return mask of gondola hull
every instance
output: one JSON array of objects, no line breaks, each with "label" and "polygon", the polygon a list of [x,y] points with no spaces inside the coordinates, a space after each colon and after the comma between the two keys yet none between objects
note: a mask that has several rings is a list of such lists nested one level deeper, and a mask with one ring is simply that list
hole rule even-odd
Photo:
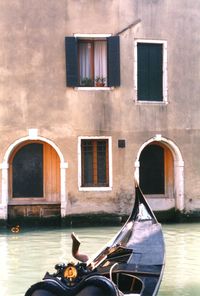
[{"label": "gondola hull", "polygon": [[139,187],[137,186],[134,206],[131,214],[126,223],[109,244],[105,247],[87,263],[79,263],[75,266],[67,265],[59,266],[56,274],[51,275],[47,273],[42,281],[31,286],[24,296],[121,296],[125,295],[138,296],[156,296],[160,286],[163,274],[165,254],[165,247],[161,225],[157,221],[153,213]]},{"label": "gondola hull", "polygon": [[64,296],[68,295],[72,296],[76,295],[77,296],[86,296],[90,295],[101,296],[120,296],[119,291],[114,283],[105,277],[100,275],[91,275],[83,280],[77,285],[72,287],[68,287],[63,283],[59,280],[53,277],[49,276],[41,282],[35,284],[26,292],[26,296]]}]

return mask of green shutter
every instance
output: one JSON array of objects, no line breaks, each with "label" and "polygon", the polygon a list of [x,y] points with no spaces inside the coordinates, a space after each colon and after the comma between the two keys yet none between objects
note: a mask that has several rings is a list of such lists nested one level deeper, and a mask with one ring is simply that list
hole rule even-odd
[{"label": "green shutter", "polygon": [[66,82],[67,86],[73,87],[78,86],[78,61],[77,46],[77,42],[76,38],[72,37],[65,37],[65,42],[66,60]]},{"label": "green shutter", "polygon": [[108,86],[120,86],[120,49],[119,36],[112,36],[108,38],[107,39],[107,54],[108,64],[107,62],[108,68]]},{"label": "green shutter", "polygon": [[138,43],[137,47],[138,59],[137,72],[138,70],[138,100],[151,101],[163,101],[163,73],[162,69],[163,65],[163,48],[162,44]]}]

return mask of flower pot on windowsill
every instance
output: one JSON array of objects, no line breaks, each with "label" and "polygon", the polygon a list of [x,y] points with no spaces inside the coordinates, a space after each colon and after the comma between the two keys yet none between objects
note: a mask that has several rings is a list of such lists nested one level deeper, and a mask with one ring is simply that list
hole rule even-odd
[{"label": "flower pot on windowsill", "polygon": [[82,78],[80,86],[85,87],[93,87],[94,86],[94,82],[91,78],[87,78],[87,77],[83,79]]},{"label": "flower pot on windowsill", "polygon": [[103,77],[96,77],[95,80],[95,86],[98,87],[104,87],[105,85],[105,80],[107,80]]},{"label": "flower pot on windowsill", "polygon": [[97,82],[96,85],[96,87],[104,87],[105,85],[105,83]]}]

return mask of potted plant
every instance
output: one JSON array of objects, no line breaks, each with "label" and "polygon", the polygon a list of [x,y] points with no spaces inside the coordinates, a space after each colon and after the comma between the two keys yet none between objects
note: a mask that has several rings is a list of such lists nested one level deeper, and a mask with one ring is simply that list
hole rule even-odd
[{"label": "potted plant", "polygon": [[86,87],[90,87],[94,86],[94,83],[93,79],[86,77],[82,79],[80,85]]},{"label": "potted plant", "polygon": [[97,76],[95,79],[95,86],[100,87],[106,86],[105,85],[106,78],[104,77]]}]

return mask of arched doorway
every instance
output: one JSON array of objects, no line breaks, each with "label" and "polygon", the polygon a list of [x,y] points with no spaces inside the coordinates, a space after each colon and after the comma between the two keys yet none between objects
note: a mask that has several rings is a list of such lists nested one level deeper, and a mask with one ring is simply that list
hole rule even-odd
[{"label": "arched doorway", "polygon": [[60,160],[56,151],[47,143],[40,141],[25,141],[15,148],[9,158],[9,190],[8,213],[10,218],[17,218],[17,216],[33,217],[41,217],[60,216]]},{"label": "arched doorway", "polygon": [[40,198],[46,201],[51,201],[60,202],[60,162],[59,157],[56,151],[47,143],[39,141],[27,141],[17,147],[13,152],[9,160],[9,176],[10,200],[15,198],[22,199]]},{"label": "arched doorway", "polygon": [[169,198],[174,198],[174,194],[173,190],[174,186],[174,175],[173,160],[173,156],[169,148],[162,144],[158,142],[152,142],[143,149],[139,158],[140,164],[139,174],[140,186],[144,193],[148,195],[168,197]]},{"label": "arched doorway", "polygon": [[166,138],[162,137],[162,135],[157,135],[143,144],[138,151],[137,158],[135,162],[135,177],[150,201],[151,205],[154,210],[167,210],[171,208],[175,208],[181,211],[185,210],[184,209],[184,163],[179,149],[174,142]]},{"label": "arched doorway", "polygon": [[[0,206],[0,219],[7,219],[8,215],[8,207],[18,205],[26,205],[27,210],[23,210],[26,216],[30,208],[30,214],[39,213],[40,216],[51,216],[56,204],[62,217],[66,216],[67,208],[66,174],[66,170],[68,167],[68,163],[64,161],[64,158],[60,150],[57,145],[49,139],[39,136],[36,129],[29,129],[28,132],[29,132],[28,136],[18,139],[9,146],[0,167],[2,171],[2,200]],[[42,185],[40,185],[40,189],[37,193],[31,192],[26,194],[32,193],[38,196],[24,197],[20,196],[22,192],[16,193],[17,196],[13,196],[13,181],[12,170],[13,160],[17,154],[21,159],[20,154],[28,154],[29,148],[25,150],[31,144],[37,144],[42,144],[43,157],[42,166]],[[35,205],[36,212],[32,211],[31,205]],[[17,159],[15,166],[19,165],[19,161]],[[41,151],[36,153],[41,155]],[[41,170],[40,172],[40,181],[41,179]],[[43,192],[41,192],[41,187],[43,188]]]}]

